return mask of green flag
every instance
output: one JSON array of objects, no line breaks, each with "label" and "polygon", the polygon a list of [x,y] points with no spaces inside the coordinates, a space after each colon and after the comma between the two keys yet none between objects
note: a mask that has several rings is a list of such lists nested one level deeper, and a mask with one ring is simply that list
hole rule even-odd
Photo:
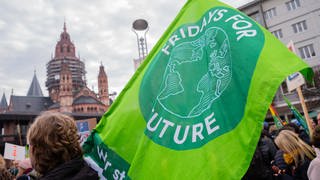
[{"label": "green flag", "polygon": [[274,124],[276,125],[277,129],[279,129],[283,127],[282,121],[283,122],[276,111],[272,105],[270,105],[269,109],[274,120]]},{"label": "green flag", "polygon": [[284,99],[291,111],[297,120],[301,125],[304,129],[305,131],[308,135],[310,134],[309,129],[307,123],[305,119],[295,107],[296,106],[293,106],[290,102],[287,97],[283,96]]},{"label": "green flag", "polygon": [[84,146],[86,160],[99,172],[100,176],[109,179],[240,179],[245,173],[249,165],[261,132],[263,120],[274,95],[282,81],[290,74],[299,71],[309,79],[312,72],[310,68],[271,34],[244,14],[216,0],[189,0],[158,42],[108,111],[104,115]]}]

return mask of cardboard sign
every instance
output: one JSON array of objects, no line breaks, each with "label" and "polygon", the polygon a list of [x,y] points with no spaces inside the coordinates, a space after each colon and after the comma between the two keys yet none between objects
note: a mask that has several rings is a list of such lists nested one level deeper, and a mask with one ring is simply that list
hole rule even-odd
[{"label": "cardboard sign", "polygon": [[78,129],[78,133],[80,137],[80,140],[79,141],[81,145],[82,145],[90,134],[91,130],[96,126],[96,119],[94,118],[90,118],[92,119],[78,120],[77,119],[76,124]]},{"label": "cardboard sign", "polygon": [[305,81],[302,75],[300,74],[302,73],[297,73],[299,72],[295,73],[291,75],[286,78],[287,88],[288,86],[288,91],[290,91],[294,90],[299,87],[303,85],[304,83],[305,85]]},{"label": "cardboard sign", "polygon": [[4,158],[4,159],[17,160],[22,160],[26,158],[26,150],[24,146],[21,146],[9,143],[5,143]]}]

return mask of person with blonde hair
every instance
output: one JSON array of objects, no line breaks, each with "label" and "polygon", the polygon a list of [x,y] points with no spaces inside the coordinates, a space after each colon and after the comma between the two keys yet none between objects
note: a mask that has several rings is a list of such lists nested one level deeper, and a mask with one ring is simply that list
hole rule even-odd
[{"label": "person with blonde hair", "polygon": [[317,157],[311,161],[310,165],[309,166],[308,171],[307,173],[310,180],[319,180],[320,178],[320,125],[317,125],[315,128],[311,139],[311,143],[313,147],[315,150]]},{"label": "person with blonde hair", "polygon": [[98,174],[84,161],[82,151],[78,139],[77,128],[74,119],[61,113],[46,112],[39,116],[38,116],[28,131],[27,138],[30,146],[29,151],[31,163],[33,168],[43,176],[39,179],[98,179]]},{"label": "person with blonde hair", "polygon": [[297,179],[301,180],[308,179],[307,174],[307,170],[311,160],[314,158],[315,154],[314,149],[313,151],[312,147],[307,144],[302,140],[301,140],[297,134],[289,130],[282,130],[275,139],[275,142],[279,149],[281,149],[284,153],[283,157],[284,157],[285,162],[289,165],[293,179]]}]

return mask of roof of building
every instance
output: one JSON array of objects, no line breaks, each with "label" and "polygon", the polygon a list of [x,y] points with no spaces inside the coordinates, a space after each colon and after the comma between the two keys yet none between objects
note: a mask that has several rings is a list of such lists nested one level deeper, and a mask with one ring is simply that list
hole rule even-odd
[{"label": "roof of building", "polygon": [[10,105],[10,112],[18,112],[35,113],[39,113],[39,112],[47,110],[53,103],[49,97],[43,97],[25,96],[11,96]]},{"label": "roof of building", "polygon": [[36,73],[34,73],[33,79],[30,86],[28,91],[27,96],[39,96],[37,97],[41,96],[42,97],[43,95],[40,85],[37,78]]},{"label": "roof of building", "polygon": [[53,109],[60,108],[60,104],[59,103],[56,103],[52,104],[49,108],[49,109]]},{"label": "roof of building", "polygon": [[253,1],[249,1],[248,3],[241,5],[243,6],[238,7],[239,10],[242,10],[251,6],[255,5],[259,3],[263,3],[262,2],[267,0],[251,0]]},{"label": "roof of building", "polygon": [[98,77],[102,77],[107,78],[106,72],[105,72],[103,64],[101,62],[100,68],[99,66],[99,70]]},{"label": "roof of building", "polygon": [[1,99],[0,105],[0,109],[6,109],[8,106],[6,98],[4,92],[3,95]]},{"label": "roof of building", "polygon": [[73,105],[82,104],[102,104],[101,102],[90,96],[81,96],[79,97],[73,101]]}]

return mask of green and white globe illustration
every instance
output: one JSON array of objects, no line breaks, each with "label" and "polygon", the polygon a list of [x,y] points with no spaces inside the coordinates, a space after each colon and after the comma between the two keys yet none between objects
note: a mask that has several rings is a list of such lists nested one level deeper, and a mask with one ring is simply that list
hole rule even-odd
[{"label": "green and white globe illustration", "polygon": [[[181,43],[173,48],[169,58],[165,72],[162,78],[162,83],[158,94],[156,100],[166,111],[176,116],[183,118],[192,118],[200,115],[210,107],[212,103],[222,95],[223,91],[227,88],[232,76],[230,46],[227,34],[223,29],[216,27],[211,27],[195,40]],[[204,63],[207,66],[203,66]]]}]

